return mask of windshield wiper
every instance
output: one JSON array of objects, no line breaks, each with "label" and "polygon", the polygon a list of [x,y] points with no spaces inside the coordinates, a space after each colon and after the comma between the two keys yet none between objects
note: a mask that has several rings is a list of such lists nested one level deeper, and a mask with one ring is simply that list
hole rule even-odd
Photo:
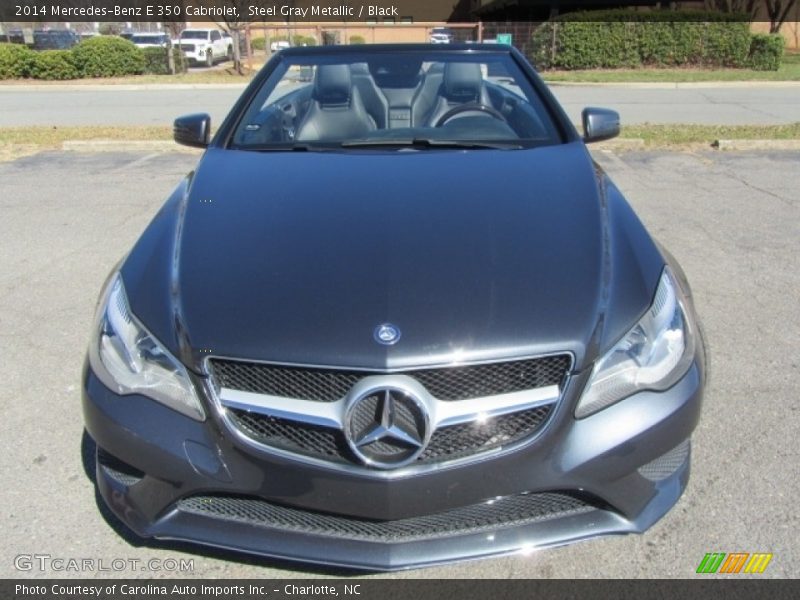
[{"label": "windshield wiper", "polygon": [[285,144],[268,144],[242,145],[234,146],[233,149],[261,152],[321,152],[333,150],[330,146],[323,146],[314,144],[302,143],[289,143]]},{"label": "windshield wiper", "polygon": [[464,140],[439,140],[430,138],[388,139],[372,139],[350,140],[342,142],[340,146],[349,148],[390,147],[433,148],[439,149],[444,148],[473,149],[522,149],[522,144],[511,142],[499,142]]}]

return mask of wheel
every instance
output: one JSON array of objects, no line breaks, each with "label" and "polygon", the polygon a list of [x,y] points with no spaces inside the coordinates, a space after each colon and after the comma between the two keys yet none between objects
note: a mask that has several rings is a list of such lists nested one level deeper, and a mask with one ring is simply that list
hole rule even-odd
[{"label": "wheel", "polygon": [[212,67],[214,64],[213,52],[209,49],[206,54],[206,62],[205,60],[206,67]]},{"label": "wheel", "polygon": [[227,49],[227,59],[228,61],[232,61],[233,59],[233,50],[232,46],[229,45]]},{"label": "wheel", "polygon": [[458,106],[455,107],[443,114],[436,122],[434,127],[440,127],[455,116],[465,112],[476,112],[485,114],[503,122],[508,122],[504,115],[492,107],[484,104],[476,103],[471,103]]}]

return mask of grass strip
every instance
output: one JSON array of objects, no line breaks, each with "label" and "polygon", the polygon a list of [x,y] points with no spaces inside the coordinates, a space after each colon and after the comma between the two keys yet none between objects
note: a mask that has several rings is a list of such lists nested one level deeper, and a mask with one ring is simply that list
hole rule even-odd
[{"label": "grass strip", "polygon": [[62,143],[69,140],[122,140],[126,141],[135,140],[172,140],[172,126],[73,126],[65,127],[43,126],[28,126],[26,127],[12,127],[0,128],[0,143],[6,144],[35,145],[45,149],[60,148]]},{"label": "grass strip", "polygon": [[647,146],[674,146],[704,144],[710,144],[717,140],[724,139],[747,140],[779,140],[800,139],[800,122],[784,125],[734,125],[648,124],[623,126],[621,137],[628,138],[642,138]]}]

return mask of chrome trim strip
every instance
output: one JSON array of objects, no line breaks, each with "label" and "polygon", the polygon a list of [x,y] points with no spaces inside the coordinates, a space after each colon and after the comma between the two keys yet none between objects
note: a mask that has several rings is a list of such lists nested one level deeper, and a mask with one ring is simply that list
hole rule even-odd
[{"label": "chrome trim strip", "polygon": [[334,428],[341,428],[342,424],[341,416],[344,408],[344,399],[332,403],[309,401],[276,396],[266,395],[226,388],[220,388],[219,399],[223,406],[256,412],[280,418]]},{"label": "chrome trim strip", "polygon": [[[431,416],[431,430],[471,421],[499,416],[553,403],[559,399],[559,388],[555,385],[524,391],[460,401],[439,401],[432,397],[418,383],[410,384],[400,380],[411,379],[405,376],[388,377],[382,381],[375,381],[382,378],[370,377],[371,385],[356,385],[357,394],[348,394],[347,398],[363,395],[365,387],[379,388],[390,387],[412,391],[423,400]],[[344,414],[348,400],[342,399],[335,402],[316,402],[221,388],[218,398],[223,406],[254,412],[304,423],[342,429],[345,423]]]},{"label": "chrome trim strip", "polygon": [[555,385],[506,394],[452,402],[435,401],[434,423],[437,428],[499,416],[553,403],[559,399],[559,388]]}]

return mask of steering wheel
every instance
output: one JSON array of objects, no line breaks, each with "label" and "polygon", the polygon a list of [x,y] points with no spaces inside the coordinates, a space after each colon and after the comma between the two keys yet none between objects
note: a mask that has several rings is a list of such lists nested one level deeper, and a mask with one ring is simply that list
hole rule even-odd
[{"label": "steering wheel", "polygon": [[506,123],[507,121],[506,117],[499,111],[492,107],[482,103],[470,103],[457,106],[444,113],[436,122],[434,127],[441,127],[448,121],[457,115],[466,112],[477,112],[485,114]]}]

